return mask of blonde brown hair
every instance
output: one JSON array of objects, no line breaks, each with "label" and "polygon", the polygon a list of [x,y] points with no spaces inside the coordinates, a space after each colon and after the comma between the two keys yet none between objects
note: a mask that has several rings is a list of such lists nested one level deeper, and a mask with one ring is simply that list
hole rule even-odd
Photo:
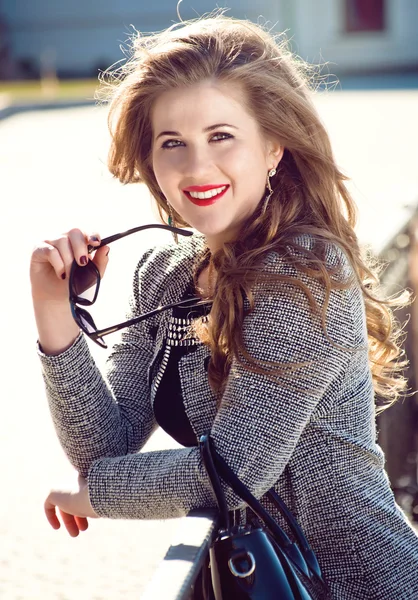
[{"label": "blonde brown hair", "polygon": [[[346,178],[336,166],[328,136],[312,102],[305,65],[291,54],[283,40],[279,42],[259,25],[218,15],[171,27],[163,33],[135,38],[132,58],[118,71],[113,73],[113,95],[109,118],[112,140],[109,158],[109,169],[122,183],[145,182],[156,201],[163,220],[170,210],[154,176],[151,159],[152,141],[151,110],[156,97],[170,89],[191,85],[210,79],[241,86],[247,100],[247,108],[257,121],[265,137],[278,140],[286,150],[272,181],[274,192],[265,212],[259,209],[244,224],[236,242],[225,244],[212,258],[219,276],[208,328],[196,328],[211,350],[209,380],[214,390],[221,394],[234,357],[252,370],[272,373],[245,352],[241,327],[245,316],[243,297],[247,297],[254,307],[253,286],[259,279],[260,264],[269,252],[294,248],[293,263],[301,271],[321,282],[325,290],[325,300],[322,310],[322,322],[325,329],[325,313],[331,289],[349,287],[354,281],[340,282],[324,265],[324,247],[327,242],[333,242],[345,252],[363,292],[367,321],[370,366],[376,393],[389,404],[407,387],[402,371],[407,362],[401,360],[401,328],[394,318],[393,309],[406,304],[405,296],[385,300],[378,297],[379,280],[375,266],[361,253],[354,229],[356,218],[355,205],[344,183]],[[302,250],[294,240],[298,234],[310,234],[318,241],[310,252]],[[299,279],[287,278],[288,282],[305,292],[314,313],[318,307],[308,287]],[[189,226],[179,214],[173,213],[177,226]],[[281,372],[279,366],[274,365],[276,374]],[[200,257],[201,266],[208,257]]]}]

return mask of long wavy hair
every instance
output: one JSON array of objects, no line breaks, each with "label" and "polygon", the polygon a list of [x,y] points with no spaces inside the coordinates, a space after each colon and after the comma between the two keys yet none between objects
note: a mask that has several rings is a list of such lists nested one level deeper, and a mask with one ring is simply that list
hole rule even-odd
[{"label": "long wavy hair", "polygon": [[[188,86],[210,79],[241,86],[247,100],[247,108],[257,121],[266,138],[278,140],[286,150],[272,181],[274,191],[265,211],[261,210],[262,201],[254,213],[243,225],[236,241],[227,243],[211,257],[218,277],[208,326],[196,326],[200,338],[211,347],[211,358],[208,374],[211,387],[221,396],[233,358],[245,364],[246,368],[271,375],[286,372],[275,363],[270,368],[248,355],[243,341],[242,326],[246,314],[244,298],[254,307],[253,285],[259,280],[260,265],[269,252],[294,248],[292,261],[296,268],[321,282],[325,291],[325,301],[320,312],[324,329],[327,304],[331,290],[352,286],[352,280],[343,282],[325,267],[324,248],[329,241],[337,245],[346,253],[363,293],[367,322],[369,359],[375,392],[382,399],[381,408],[395,401],[407,387],[403,371],[407,364],[401,346],[403,332],[393,313],[394,309],[406,305],[409,299],[404,294],[385,299],[380,291],[379,264],[361,251],[354,229],[356,221],[355,205],[345,185],[346,178],[336,165],[327,133],[312,102],[309,67],[289,51],[283,36],[277,39],[259,25],[218,14],[172,27],[162,33],[135,37],[131,56],[123,66],[104,77],[111,90],[109,125],[112,138],[108,161],[110,172],[123,183],[144,182],[156,200],[161,218],[166,221],[170,208],[157,183],[152,167],[152,142],[151,109],[160,94],[170,89]],[[313,312],[318,311],[318,306],[309,288],[299,278],[279,277],[305,293]],[[309,233],[317,242],[309,252],[298,247],[295,236]],[[208,251],[197,259],[196,273],[207,263]],[[190,226],[174,211],[175,224],[182,227]]]}]

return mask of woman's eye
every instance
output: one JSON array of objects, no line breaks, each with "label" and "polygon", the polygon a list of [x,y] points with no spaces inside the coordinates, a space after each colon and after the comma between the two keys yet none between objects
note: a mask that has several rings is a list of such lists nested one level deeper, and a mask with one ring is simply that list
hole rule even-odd
[{"label": "woman's eye", "polygon": [[184,143],[179,140],[167,140],[162,144],[162,148],[168,149],[177,147]]},{"label": "woman's eye", "polygon": [[215,134],[211,137],[211,141],[216,141],[214,142],[221,141],[227,139],[229,139],[233,137],[232,135],[228,133],[221,132]]},{"label": "woman's eye", "polygon": [[[172,139],[168,139],[160,146],[164,149],[170,149],[178,147],[184,146],[184,142],[180,140]],[[231,134],[223,132],[218,132],[211,136],[209,141],[218,142],[229,139],[233,137]]]}]

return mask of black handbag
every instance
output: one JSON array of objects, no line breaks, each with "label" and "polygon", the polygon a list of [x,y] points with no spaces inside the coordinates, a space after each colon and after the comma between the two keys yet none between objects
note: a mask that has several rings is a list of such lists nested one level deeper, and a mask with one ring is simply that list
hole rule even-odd
[{"label": "black handbag", "polygon": [[[209,551],[209,566],[203,574],[203,597],[208,600],[329,600],[329,591],[321,573],[316,557],[296,520],[284,502],[273,488],[268,492],[268,497],[286,521],[296,541],[293,543],[277,522],[238,478],[215,449],[209,435],[205,435],[200,438],[200,450],[203,463],[209,477],[219,507],[219,527],[215,538]],[[220,481],[220,476],[247,505],[263,525],[232,525],[225,497]]]}]

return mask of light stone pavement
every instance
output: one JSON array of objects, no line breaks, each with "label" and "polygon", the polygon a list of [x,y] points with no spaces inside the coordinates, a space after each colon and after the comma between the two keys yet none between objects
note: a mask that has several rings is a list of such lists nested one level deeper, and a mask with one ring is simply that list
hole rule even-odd
[{"label": "light stone pavement", "polygon": [[[3,217],[0,309],[1,327],[2,418],[0,425],[1,486],[0,517],[0,600],[36,599],[49,600],[102,600],[139,598],[177,527],[176,521],[160,522],[155,521],[141,522],[102,520],[91,521],[89,530],[73,540],[63,531],[50,530],[43,515],[43,499],[53,483],[73,476],[56,438],[47,409],[35,346],[36,334],[31,310],[28,267],[31,248],[36,241],[77,226],[106,235],[155,220],[147,193],[139,186],[122,186],[110,178],[105,167],[107,145],[106,108],[88,108],[20,113],[0,122],[0,204]],[[353,179],[352,188],[360,208],[359,236],[378,251],[409,218],[416,208],[418,196],[418,91],[392,92],[337,92],[318,96],[317,104],[331,135],[338,163]],[[168,234],[151,232],[138,235],[112,246],[110,256],[111,261],[94,314],[99,325],[113,324],[123,313],[125,296],[129,291],[132,269],[138,255],[145,247],[166,239]],[[146,449],[175,446],[174,442],[161,432],[156,432]],[[92,347],[98,362],[103,363],[107,352]]]}]

